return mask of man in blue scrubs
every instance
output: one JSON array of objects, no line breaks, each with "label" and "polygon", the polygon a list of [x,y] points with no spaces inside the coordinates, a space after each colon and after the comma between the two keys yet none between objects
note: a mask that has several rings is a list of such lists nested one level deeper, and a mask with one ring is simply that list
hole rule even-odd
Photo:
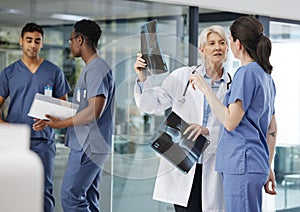
[{"label": "man in blue scrubs", "polygon": [[[35,120],[27,115],[31,106],[33,100],[36,93],[48,95],[65,100],[67,99],[67,93],[71,90],[66,80],[61,69],[49,61],[39,57],[39,53],[43,45],[43,35],[44,33],[42,27],[34,23],[28,23],[23,27],[19,43],[23,50],[22,58],[5,68],[0,75],[0,109],[7,97],[10,97],[10,102],[8,107],[7,122],[10,123],[27,124],[32,128],[31,135],[30,149],[38,154],[43,164],[45,175],[45,185],[44,208],[44,212],[54,212],[54,198],[52,194],[53,188],[54,156],[56,151],[54,137],[54,130],[46,125],[43,120]],[[0,123],[6,122],[0,117]]]},{"label": "man in blue scrubs", "polygon": [[83,69],[80,75],[74,91],[73,102],[79,104],[79,108],[76,115],[70,118],[63,120],[51,116],[47,116],[51,121],[46,123],[53,128],[64,128],[68,127],[66,144],[71,150],[61,189],[61,201],[64,212],[96,212],[100,211],[99,198],[99,188],[101,169],[108,155],[111,151],[111,147],[113,128],[114,93],[115,91],[114,82],[111,70],[107,63],[97,54],[97,44],[102,32],[101,29],[96,22],[84,19],[75,24],[69,40],[71,51],[74,57],[81,57],[86,65]]}]

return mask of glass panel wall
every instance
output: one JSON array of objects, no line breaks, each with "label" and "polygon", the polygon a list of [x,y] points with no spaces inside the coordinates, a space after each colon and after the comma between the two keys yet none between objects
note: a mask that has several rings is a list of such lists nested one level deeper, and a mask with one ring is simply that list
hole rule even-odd
[{"label": "glass panel wall", "polygon": [[[116,212],[120,211],[124,212],[135,211],[172,211],[174,207],[152,200],[152,196],[157,169],[159,161],[156,154],[150,147],[150,137],[164,118],[164,114],[154,115],[147,114],[139,110],[134,101],[133,88],[137,77],[133,67],[136,58],[136,54],[140,51],[140,34],[141,26],[154,18],[141,20],[124,22],[115,22],[107,24],[102,24],[104,33],[110,34],[104,38],[101,53],[106,60],[111,64],[116,81],[116,97],[114,151],[112,158],[112,167],[106,167],[105,171],[113,173],[112,186],[113,184],[112,197],[112,211]],[[183,38],[184,15],[176,17],[166,18],[161,17],[157,18],[158,22],[158,37],[160,46],[170,72],[176,68],[185,64],[188,45]],[[153,84],[159,84],[166,77],[166,73],[161,75],[151,76]],[[183,28],[178,31],[178,27]]]},{"label": "glass panel wall", "polygon": [[287,23],[286,22],[270,21],[270,37],[272,41],[272,49],[271,62],[274,68],[272,75],[276,84],[277,91],[276,98],[276,114],[278,126],[278,132],[276,152],[274,167],[276,176],[278,194],[276,197],[276,210],[294,208],[299,210],[300,204],[298,200],[300,193],[300,114],[299,110],[300,106],[300,86],[299,82],[300,78],[300,66],[299,62],[300,52],[300,25]]}]

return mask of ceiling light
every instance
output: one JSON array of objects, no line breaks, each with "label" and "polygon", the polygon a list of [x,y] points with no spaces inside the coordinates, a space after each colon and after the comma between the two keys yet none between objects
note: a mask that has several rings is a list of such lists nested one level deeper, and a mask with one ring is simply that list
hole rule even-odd
[{"label": "ceiling light", "polygon": [[25,13],[20,10],[16,9],[9,8],[7,9],[0,9],[0,14],[23,14]]},{"label": "ceiling light", "polygon": [[74,15],[70,14],[62,14],[54,13],[56,14],[52,14],[50,17],[50,18],[63,20],[74,21],[78,21],[84,19],[89,19],[89,17],[83,16]]}]

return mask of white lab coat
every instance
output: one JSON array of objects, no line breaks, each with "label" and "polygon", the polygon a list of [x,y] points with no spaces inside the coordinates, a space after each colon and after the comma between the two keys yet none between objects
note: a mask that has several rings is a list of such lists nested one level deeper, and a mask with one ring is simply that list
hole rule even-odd
[{"label": "white lab coat", "polygon": [[[186,95],[184,104],[179,102],[183,95],[184,90],[192,72],[197,67],[182,67],[174,71],[165,79],[160,87],[152,87],[151,80],[147,79],[143,84],[143,89],[141,94],[140,88],[136,82],[135,89],[135,98],[137,106],[143,111],[149,113],[161,113],[169,107],[187,122],[192,123],[202,124],[203,114],[203,106],[204,96],[199,90],[195,90],[189,85]],[[202,185],[202,209],[206,212],[216,212],[225,211],[224,206],[222,187],[221,180],[219,174],[214,170],[215,166],[215,156],[218,140],[220,124],[212,112],[208,121],[209,136],[206,137],[212,142],[205,151],[203,156]],[[153,195],[153,199],[177,205],[187,206],[192,186],[195,170],[195,165],[186,176],[162,157],[161,158]],[[222,101],[227,89],[227,83],[222,83],[217,94]],[[196,69],[198,74],[203,76],[205,71],[203,65]],[[226,82],[229,81],[227,73],[226,75]]]}]

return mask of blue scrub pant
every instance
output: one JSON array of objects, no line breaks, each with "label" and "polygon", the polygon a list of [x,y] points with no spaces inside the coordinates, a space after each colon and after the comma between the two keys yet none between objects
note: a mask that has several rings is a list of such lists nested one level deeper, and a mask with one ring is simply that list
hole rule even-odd
[{"label": "blue scrub pant", "polygon": [[96,165],[93,160],[90,159],[84,151],[71,150],[69,156],[68,164],[66,168],[65,173],[62,184],[61,193],[61,201],[64,212],[100,212],[99,198],[99,194],[98,187],[99,189],[101,169],[99,165]]},{"label": "blue scrub pant", "polygon": [[262,212],[262,189],[268,177],[266,174],[256,173],[234,174],[221,173],[222,178],[223,182],[224,198],[225,200],[226,212],[236,212],[240,211],[247,212]]},{"label": "blue scrub pant", "polygon": [[55,142],[46,140],[44,139],[39,139],[33,138],[35,139],[31,139],[30,148],[33,151],[38,154],[42,162],[44,170],[44,212],[54,212],[55,202],[55,200],[53,196],[53,180],[54,166],[54,162],[56,150]]}]

